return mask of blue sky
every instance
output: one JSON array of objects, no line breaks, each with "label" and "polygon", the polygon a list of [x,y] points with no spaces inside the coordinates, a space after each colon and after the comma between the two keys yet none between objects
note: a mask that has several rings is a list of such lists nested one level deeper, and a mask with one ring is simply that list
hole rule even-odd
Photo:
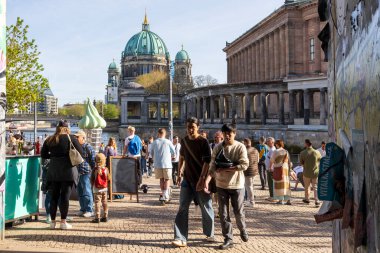
[{"label": "blue sky", "polygon": [[7,4],[7,25],[14,24],[18,16],[24,19],[29,26],[29,38],[34,38],[42,54],[40,60],[45,68],[44,74],[49,79],[53,93],[58,97],[60,106],[65,103],[82,101],[89,97],[93,99],[104,99],[107,76],[107,69],[113,58],[119,65],[121,53],[130,37],[140,31],[146,8],[151,30],[159,35],[164,41],[173,59],[183,44],[190,56],[193,66],[193,76],[209,74],[217,79],[221,83],[226,83],[226,65],[225,54],[222,50],[225,46],[226,41],[231,42],[283,4],[284,0],[190,0],[186,1],[170,0],[22,0],[9,0]]}]

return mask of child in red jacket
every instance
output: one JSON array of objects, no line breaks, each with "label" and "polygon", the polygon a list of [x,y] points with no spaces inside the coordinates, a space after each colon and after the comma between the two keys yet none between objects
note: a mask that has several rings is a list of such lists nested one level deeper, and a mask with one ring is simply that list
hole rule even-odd
[{"label": "child in red jacket", "polygon": [[[94,199],[95,207],[95,217],[92,221],[93,223],[108,222],[108,211],[107,198],[109,174],[107,166],[105,167],[106,162],[106,158],[104,154],[98,153],[95,158],[96,167],[92,172],[91,179]],[[102,204],[104,212],[102,218],[100,218],[100,204]]]}]

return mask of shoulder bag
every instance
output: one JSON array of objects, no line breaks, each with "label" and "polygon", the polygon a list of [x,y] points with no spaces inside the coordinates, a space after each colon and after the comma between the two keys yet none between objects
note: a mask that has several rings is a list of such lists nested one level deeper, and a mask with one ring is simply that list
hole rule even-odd
[{"label": "shoulder bag", "polygon": [[277,181],[278,181],[282,180],[283,174],[283,165],[287,157],[287,153],[286,153],[282,161],[282,162],[281,166],[277,167],[274,167],[273,175],[273,179]]},{"label": "shoulder bag", "polygon": [[69,151],[69,155],[72,166],[76,166],[80,164],[84,161],[81,155],[76,149],[71,140],[70,135],[67,135],[70,143]]}]

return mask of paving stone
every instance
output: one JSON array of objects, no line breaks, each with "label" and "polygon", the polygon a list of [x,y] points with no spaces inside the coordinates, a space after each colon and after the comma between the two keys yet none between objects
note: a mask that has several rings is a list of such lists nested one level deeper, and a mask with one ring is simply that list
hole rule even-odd
[{"label": "paving stone", "polygon": [[[144,178],[144,182],[152,187],[147,194],[140,193],[140,203],[135,203],[135,196],[131,202],[128,197],[109,203],[109,223],[92,224],[91,219],[73,216],[78,212],[78,202],[71,201],[69,215],[75,219],[71,222],[73,229],[68,231],[56,230],[48,230],[49,225],[43,222],[46,217],[40,216],[40,222],[29,222],[6,230],[6,240],[0,243],[0,252],[24,251],[35,252],[141,252],[217,252],[217,246],[223,242],[219,220],[215,218],[215,235],[217,242],[211,243],[205,241],[205,237],[202,233],[201,216],[195,213],[194,206],[190,206],[189,227],[189,247],[179,249],[172,247],[174,219],[178,208],[179,189],[174,189],[173,200],[165,206],[161,206],[158,200],[159,191],[158,180]],[[313,215],[319,210],[312,205],[306,205],[302,203],[303,191],[292,191],[292,206],[276,205],[265,200],[268,196],[268,191],[260,190],[258,179],[255,186],[256,206],[246,208],[246,216],[247,228],[250,238],[248,243],[242,242],[233,217],[235,247],[227,251],[231,253],[238,252],[331,252],[331,236],[332,230],[331,223],[316,224]],[[42,209],[40,213],[46,213]]]}]

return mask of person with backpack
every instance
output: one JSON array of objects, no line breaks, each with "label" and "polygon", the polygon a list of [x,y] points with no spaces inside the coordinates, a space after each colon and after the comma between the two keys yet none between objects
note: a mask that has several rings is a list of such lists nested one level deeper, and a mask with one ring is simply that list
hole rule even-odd
[{"label": "person with backpack", "polygon": [[91,188],[91,183],[90,179],[92,170],[95,168],[95,156],[96,152],[92,146],[86,142],[86,136],[85,131],[79,130],[75,135],[79,143],[82,147],[83,151],[83,157],[84,161],[77,166],[79,177],[78,187],[77,188],[80,206],[80,210],[77,216],[89,217],[93,217],[93,198]]},{"label": "person with backpack", "polygon": [[[95,207],[95,217],[92,221],[93,223],[108,222],[108,206],[107,201],[108,183],[110,176],[109,172],[107,167],[105,167],[106,162],[106,158],[104,154],[98,153],[95,158],[96,166],[91,175],[91,182],[94,199]],[[103,214],[101,219],[100,217],[100,204],[102,204],[103,210]]]},{"label": "person with backpack", "polygon": [[125,140],[125,143],[122,155],[125,156],[133,158],[137,160],[138,168],[137,172],[138,182],[139,186],[142,182],[142,178],[140,166],[140,162],[142,146],[142,142],[139,136],[135,135],[135,128],[132,126],[128,126],[128,136]]},{"label": "person with backpack", "polygon": [[256,149],[258,150],[259,154],[259,159],[258,168],[260,177],[261,187],[262,185],[261,190],[265,190],[265,187],[267,183],[267,178],[265,162],[266,156],[269,150],[268,151],[268,146],[265,144],[266,140],[267,139],[263,136],[261,136],[259,140],[259,144],[258,144]]}]

